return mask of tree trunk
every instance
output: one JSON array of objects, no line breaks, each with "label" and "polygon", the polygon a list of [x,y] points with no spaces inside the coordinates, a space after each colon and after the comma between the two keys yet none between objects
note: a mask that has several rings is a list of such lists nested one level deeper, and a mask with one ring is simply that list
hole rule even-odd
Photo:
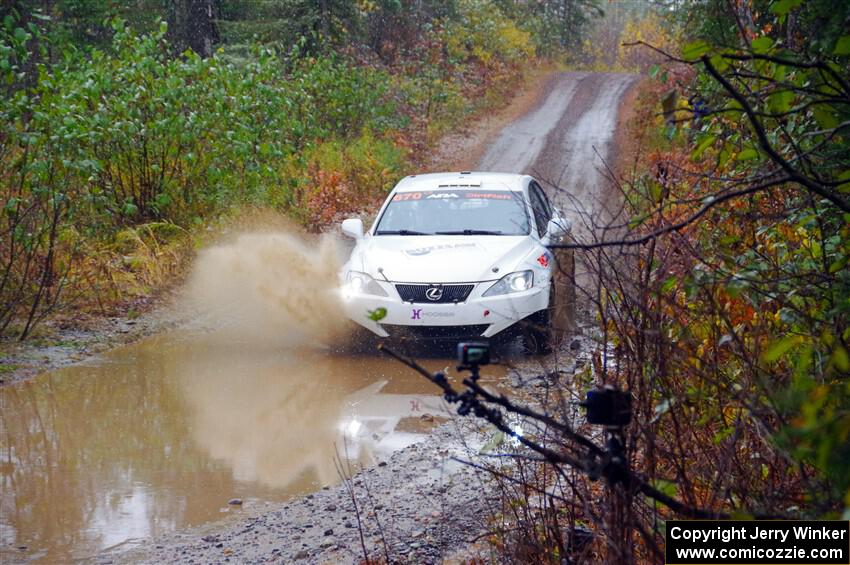
[{"label": "tree trunk", "polygon": [[213,0],[183,0],[172,4],[169,15],[171,35],[182,48],[189,48],[202,57],[210,57],[214,50],[213,45],[219,42],[220,37],[216,21],[218,15],[217,2]]}]

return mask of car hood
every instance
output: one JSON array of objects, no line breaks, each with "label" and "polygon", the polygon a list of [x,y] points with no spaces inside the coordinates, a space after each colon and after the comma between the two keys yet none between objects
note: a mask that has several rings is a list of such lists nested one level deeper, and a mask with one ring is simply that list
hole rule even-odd
[{"label": "car hood", "polygon": [[[349,265],[350,269],[365,272],[380,280],[384,278],[377,270],[381,267],[386,278],[393,282],[428,283],[469,282],[496,280],[516,269],[539,245],[527,236],[372,236],[366,238],[353,252]],[[497,266],[498,272],[492,272]]]}]

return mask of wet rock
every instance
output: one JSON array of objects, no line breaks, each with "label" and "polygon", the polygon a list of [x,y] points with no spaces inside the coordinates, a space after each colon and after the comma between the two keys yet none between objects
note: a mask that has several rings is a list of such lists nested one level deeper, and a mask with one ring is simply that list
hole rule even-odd
[{"label": "wet rock", "polygon": [[228,501],[229,506],[230,505],[239,506],[243,504],[243,503],[242,499],[237,498],[233,498]]},{"label": "wet rock", "polygon": [[577,351],[581,348],[581,344],[580,340],[576,339],[574,339],[571,343],[569,348],[573,351]]},{"label": "wet rock", "polygon": [[294,560],[301,560],[306,558],[309,556],[309,552],[305,550],[301,550],[296,553],[293,557]]},{"label": "wet rock", "polygon": [[387,462],[386,461],[382,461],[378,463],[378,467],[383,467],[387,466]]},{"label": "wet rock", "polygon": [[330,505],[326,507],[326,510],[330,512],[335,512],[337,509],[335,505]]},{"label": "wet rock", "polygon": [[325,530],[323,535],[326,536],[332,536],[334,532],[333,533],[333,529],[329,529]]}]

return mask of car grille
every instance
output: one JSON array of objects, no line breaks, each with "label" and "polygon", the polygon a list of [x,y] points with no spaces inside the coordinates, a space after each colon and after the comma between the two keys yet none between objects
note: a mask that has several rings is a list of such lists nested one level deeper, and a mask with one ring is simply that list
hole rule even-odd
[{"label": "car grille", "polygon": [[382,324],[382,327],[387,330],[391,338],[411,338],[415,340],[434,340],[474,338],[480,337],[483,332],[487,330],[490,324],[451,326],[415,326]]},{"label": "car grille", "polygon": [[[422,303],[455,303],[465,301],[474,287],[474,284],[448,284],[442,285],[438,284],[434,285],[418,284],[395,284],[396,288],[401,298],[405,302]],[[432,291],[432,295],[437,295],[436,299],[427,297],[429,289],[440,289]]]}]

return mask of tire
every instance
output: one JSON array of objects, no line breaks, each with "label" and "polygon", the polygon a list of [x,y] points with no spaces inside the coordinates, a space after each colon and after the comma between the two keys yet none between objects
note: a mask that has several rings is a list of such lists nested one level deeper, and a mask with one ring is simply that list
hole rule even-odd
[{"label": "tire", "polygon": [[524,329],[522,336],[523,347],[526,352],[532,355],[545,355],[551,353],[556,342],[555,332],[552,323],[551,316],[554,300],[554,291],[550,291],[549,304],[547,308],[536,313],[529,317]]}]

